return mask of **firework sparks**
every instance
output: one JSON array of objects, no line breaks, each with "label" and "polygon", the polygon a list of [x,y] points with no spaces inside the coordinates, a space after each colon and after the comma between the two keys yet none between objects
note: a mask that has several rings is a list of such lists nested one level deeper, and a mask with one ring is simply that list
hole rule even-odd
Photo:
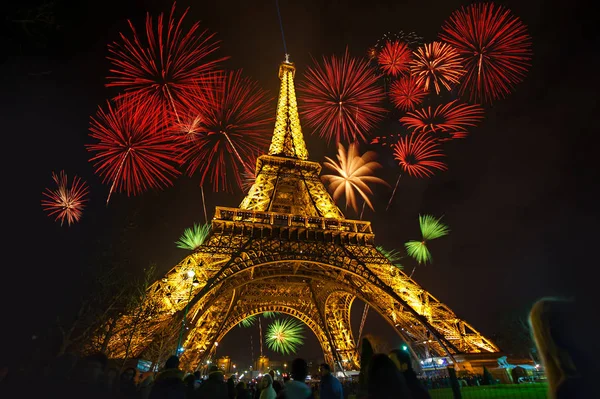
[{"label": "firework sparks", "polygon": [[203,185],[207,177],[212,183],[215,190],[231,191],[233,182],[242,187],[241,175],[245,172],[250,173],[254,170],[253,160],[267,148],[274,114],[268,94],[260,88],[257,83],[241,75],[241,71],[213,74],[211,78],[200,82],[194,92],[193,101],[186,104],[182,120],[196,120],[192,133],[183,132],[179,140],[183,159],[187,164],[187,172],[190,176],[199,171],[201,178],[200,185]]},{"label": "firework sparks", "polygon": [[342,144],[338,144],[337,162],[326,156],[325,166],[338,173],[335,175],[323,175],[322,179],[330,182],[329,188],[333,193],[334,200],[337,201],[342,194],[345,194],[346,202],[346,207],[351,206],[357,213],[356,194],[358,193],[373,211],[373,207],[368,196],[373,194],[367,183],[378,183],[388,185],[385,181],[372,175],[374,171],[382,166],[375,161],[377,154],[373,151],[369,151],[362,155],[359,155],[357,143],[352,143],[349,147],[347,153]]},{"label": "firework sparks", "polygon": [[210,233],[211,225],[207,223],[203,225],[198,224],[194,224],[192,228],[185,229],[183,234],[180,238],[176,243],[177,247],[188,250],[193,251],[199,248],[204,242]]},{"label": "firework sparks", "polygon": [[435,89],[436,94],[440,93],[442,86],[449,90],[455,85],[459,83],[461,77],[464,73],[464,69],[459,54],[453,47],[446,43],[438,42],[433,42],[420,47],[413,53],[414,57],[411,63],[411,75],[415,76],[419,85],[423,86],[425,90]]},{"label": "firework sparks", "polygon": [[432,261],[432,256],[426,244],[430,241],[445,236],[450,232],[449,227],[440,222],[441,218],[436,218],[431,215],[419,215],[419,221],[422,238],[420,241],[411,240],[404,244],[408,255],[414,258],[420,264]]},{"label": "firework sparks", "polygon": [[392,146],[395,158],[399,163],[402,169],[411,176],[422,178],[433,176],[435,169],[444,171],[448,169],[445,163],[439,160],[444,155],[438,143],[427,134],[413,132],[412,134],[401,138],[397,144]]},{"label": "firework sparks", "polygon": [[395,266],[400,269],[403,269],[403,266],[399,263],[402,258],[401,252],[395,249],[388,250],[381,246],[377,246],[376,249],[391,263]]},{"label": "firework sparks", "polygon": [[278,319],[272,322],[267,329],[266,340],[267,346],[274,351],[286,355],[292,354],[296,353],[298,347],[302,345],[304,341],[303,331],[303,327],[302,323],[294,319],[284,318],[286,319]]},{"label": "firework sparks", "polygon": [[242,182],[241,187],[243,192],[247,193],[255,182],[256,180],[256,171],[257,157],[249,159],[247,163],[248,167],[242,173]]},{"label": "firework sparks", "polygon": [[248,328],[252,326],[256,322],[258,315],[253,315],[247,317],[238,324],[239,327],[244,328]]},{"label": "firework sparks", "polygon": [[372,139],[370,143],[371,144],[375,144],[380,145],[383,147],[391,147],[395,144],[398,143],[399,139],[403,136],[400,134],[388,134],[390,135],[381,136],[377,136]]},{"label": "firework sparks", "polygon": [[382,70],[387,74],[395,77],[406,73],[409,71],[410,63],[412,58],[411,51],[406,43],[396,41],[391,42],[387,42],[378,55],[378,62]]},{"label": "firework sparks", "polygon": [[532,55],[531,48],[531,39],[527,33],[526,26],[506,8],[489,3],[476,3],[455,11],[444,25],[439,37],[453,46],[463,58],[467,72],[463,78],[459,90],[461,95],[469,91],[470,99],[475,102],[481,101],[491,103],[494,99],[502,98],[511,92],[515,85],[522,81],[529,67]]},{"label": "firework sparks", "polygon": [[99,141],[94,144],[87,145],[88,150],[97,153],[89,160],[94,163],[95,172],[103,178],[103,183],[111,182],[107,204],[113,192],[125,192],[129,195],[136,195],[150,188],[162,188],[172,184],[172,179],[180,174],[176,168],[177,158],[172,136],[165,134],[166,128],[163,118],[155,112],[155,108],[151,104],[138,102],[132,95],[116,99],[114,107],[109,101],[106,111],[99,106],[96,118],[92,117],[90,125],[90,136]]},{"label": "firework sparks", "polygon": [[467,128],[476,126],[484,118],[484,111],[482,107],[478,105],[470,105],[454,100],[453,102],[437,106],[433,111],[431,106],[421,109],[407,112],[406,116],[400,118],[400,122],[410,129],[416,132],[430,132],[439,135],[445,134],[452,138],[464,138],[467,134]]},{"label": "firework sparks", "polygon": [[57,176],[53,171],[52,177],[57,187],[54,189],[47,188],[43,194],[46,198],[41,201],[42,207],[48,214],[51,217],[55,215],[55,221],[61,220],[61,227],[66,219],[69,226],[73,223],[78,222],[82,216],[82,212],[88,199],[89,190],[87,184],[76,176],[74,177],[70,188],[68,185],[68,178],[65,172],[61,171]]},{"label": "firework sparks", "polygon": [[302,114],[313,131],[330,142],[333,140],[337,143],[342,140],[350,142],[361,140],[366,142],[365,133],[370,131],[383,117],[386,111],[382,104],[384,97],[383,89],[378,85],[378,77],[366,60],[350,57],[347,49],[344,56],[340,58],[334,56],[323,59],[323,65],[318,64],[308,69],[299,87]]},{"label": "firework sparks", "polygon": [[408,32],[400,31],[395,33],[389,32],[385,33],[381,38],[380,37],[372,48],[375,52],[375,56],[379,53],[388,42],[392,42],[396,41],[401,42],[408,44],[410,48],[416,47],[422,44],[424,39],[423,37],[414,32]]},{"label": "firework sparks", "polygon": [[189,9],[189,7],[177,21],[175,18],[175,3],[167,20],[161,12],[155,27],[151,16],[147,13],[144,40],[138,34],[132,23],[129,21],[132,37],[120,33],[121,41],[110,44],[108,58],[112,64],[107,86],[122,87],[141,96],[142,100],[151,102],[165,110],[169,108],[176,112],[176,103],[186,96],[197,80],[216,67],[223,59],[210,61],[206,59],[218,49],[218,43],[214,39],[214,34],[209,34],[206,30],[201,31],[197,22],[185,33],[183,29],[183,21]]},{"label": "firework sparks", "polygon": [[411,76],[407,76],[395,81],[392,85],[390,91],[390,98],[396,107],[401,110],[406,111],[414,109],[418,105],[422,103],[427,93],[415,77]]}]

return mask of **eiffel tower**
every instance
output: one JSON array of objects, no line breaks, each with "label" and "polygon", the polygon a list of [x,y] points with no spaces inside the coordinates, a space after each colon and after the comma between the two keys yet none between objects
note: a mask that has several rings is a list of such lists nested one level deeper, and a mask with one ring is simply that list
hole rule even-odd
[{"label": "eiffel tower", "polygon": [[[469,356],[497,357],[498,348],[389,261],[374,245],[374,234],[370,222],[346,219],[320,180],[321,164],[309,160],[300,124],[294,85],[295,66],[286,60],[279,67],[280,88],[274,132],[268,155],[261,155],[256,162],[256,179],[238,208],[216,207],[210,234],[201,247],[185,258],[148,289],[145,306],[152,303],[157,311],[150,322],[130,337],[127,351],[134,356],[142,355],[162,330],[182,331],[181,362],[192,368],[204,363],[209,358],[225,335],[247,317],[269,311],[290,315],[304,322],[316,336],[322,348],[325,361],[343,370],[358,370],[359,355],[350,322],[350,309],[356,297],[367,303],[389,323],[407,344],[413,354],[422,358],[445,356],[458,363],[469,361]],[[110,344],[116,353],[122,348],[125,338],[116,334]],[[134,316],[129,314],[120,321],[131,320]]]}]

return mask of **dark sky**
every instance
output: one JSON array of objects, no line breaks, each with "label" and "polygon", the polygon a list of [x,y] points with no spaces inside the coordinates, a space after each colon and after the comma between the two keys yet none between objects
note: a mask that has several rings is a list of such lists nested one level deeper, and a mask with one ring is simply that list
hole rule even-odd
[{"label": "dark sky", "polygon": [[[546,295],[571,295],[588,302],[597,258],[594,245],[597,237],[597,125],[591,114],[596,110],[597,48],[590,10],[576,1],[500,1],[524,21],[533,39],[534,63],[524,82],[510,96],[486,108],[486,118],[470,137],[447,147],[449,171],[428,180],[402,179],[391,210],[384,212],[391,189],[376,188],[375,214],[367,212],[365,217],[373,221],[377,244],[398,249],[407,240],[418,237],[418,213],[442,214],[453,233],[431,245],[435,263],[418,269],[414,277],[422,286],[486,335],[499,334],[509,319],[525,315],[533,300]],[[3,350],[27,345],[32,334],[41,334],[56,316],[68,314],[80,296],[85,278],[98,262],[99,255],[122,240],[124,226],[131,226],[126,234],[128,267],[135,271],[155,262],[163,273],[187,254],[172,244],[186,227],[203,220],[197,178],[180,177],[172,188],[132,198],[114,194],[109,207],[104,204],[108,190],[94,174],[84,144],[89,143],[88,124],[98,105],[117,93],[105,87],[107,45],[126,29],[127,17],[140,27],[147,10],[154,14],[170,10],[171,1],[119,1],[69,2],[57,0],[50,9],[55,22],[47,27],[32,28],[12,21],[24,19],[27,1],[12,6],[4,20],[0,92],[2,121],[5,219],[4,230],[5,253],[2,301],[9,340],[2,340]],[[288,48],[301,76],[313,57],[342,53],[347,45],[352,55],[361,55],[387,31],[416,31],[428,41],[435,39],[445,18],[467,1],[280,1]],[[284,57],[274,1],[230,1],[178,1],[179,10],[191,5],[188,22],[199,20],[222,40],[220,54],[232,56],[225,67],[242,69],[276,97],[278,88],[277,67]],[[80,224],[64,228],[45,216],[40,206],[41,192],[52,183],[51,172],[63,170],[82,177],[91,185],[91,201]],[[336,151],[310,135],[310,130],[303,126],[311,158],[319,161]],[[207,206],[238,206],[243,193],[208,195]],[[390,157],[382,153],[383,176],[393,185],[399,170]],[[365,332],[376,332],[385,323],[372,314]],[[234,337],[243,335],[236,331],[226,338],[234,352],[243,351]],[[318,355],[314,336],[305,348],[307,357]],[[357,325],[362,303],[352,311]],[[390,133],[383,124],[373,135]]]}]

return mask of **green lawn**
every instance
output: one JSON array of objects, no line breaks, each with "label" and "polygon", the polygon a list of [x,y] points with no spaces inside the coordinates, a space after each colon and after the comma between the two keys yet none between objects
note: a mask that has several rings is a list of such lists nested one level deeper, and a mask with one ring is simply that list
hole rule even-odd
[{"label": "green lawn", "polygon": [[[481,386],[477,387],[461,387],[462,399],[498,399],[502,398],[529,399],[543,399],[547,398],[547,384],[543,383],[531,383],[533,384],[509,385]],[[449,387],[442,389],[433,389],[429,391],[432,399],[453,399],[452,391]]]}]

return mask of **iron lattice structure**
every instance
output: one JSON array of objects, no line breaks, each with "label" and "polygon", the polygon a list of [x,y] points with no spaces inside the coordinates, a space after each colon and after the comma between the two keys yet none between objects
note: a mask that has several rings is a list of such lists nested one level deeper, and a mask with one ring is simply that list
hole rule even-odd
[{"label": "iron lattice structure", "polygon": [[[185,319],[182,361],[188,365],[201,365],[230,330],[247,317],[267,311],[276,311],[298,318],[310,328],[321,344],[326,361],[346,370],[358,369],[359,356],[350,323],[350,309],[356,297],[366,302],[386,320],[419,357],[444,356],[498,352],[498,348],[390,262],[374,247],[374,235],[370,222],[346,219],[320,180],[321,164],[309,160],[301,129],[294,89],[294,64],[285,61],[279,68],[280,88],[275,129],[269,154],[258,157],[256,168],[256,180],[238,208],[216,207],[210,235],[202,246],[184,259],[148,290],[145,306],[155,310],[145,323],[128,337],[116,334],[109,343],[117,357],[128,347],[129,356],[141,356],[166,329],[179,330]],[[130,322],[136,315],[126,315],[121,322]],[[188,277],[191,269],[195,278]]]}]

